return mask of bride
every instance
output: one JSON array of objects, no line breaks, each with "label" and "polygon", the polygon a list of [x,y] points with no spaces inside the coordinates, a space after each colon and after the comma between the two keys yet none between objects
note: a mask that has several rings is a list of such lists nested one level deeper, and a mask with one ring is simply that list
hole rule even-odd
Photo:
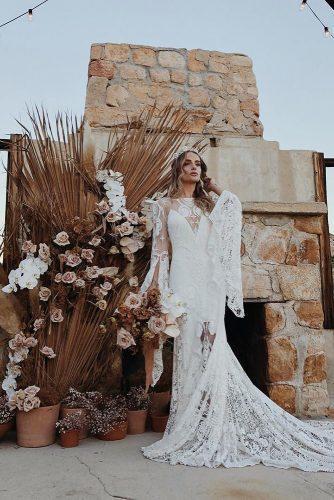
[{"label": "bride", "polygon": [[[153,230],[150,268],[141,287],[142,292],[153,286],[158,286],[163,295],[170,289],[187,305],[187,315],[180,328],[181,333],[174,341],[172,399],[169,419],[162,439],[141,449],[145,457],[161,462],[210,467],[239,467],[261,463],[265,465],[283,468],[295,467],[307,471],[334,471],[334,421],[302,421],[285,411],[254,386],[242,368],[227,342],[224,319],[226,304],[239,317],[244,317],[240,253],[242,214],[240,201],[236,195],[221,188],[205,175],[208,168],[196,150],[187,150],[178,155],[172,162],[172,179],[167,196],[159,199],[153,203]],[[154,351],[154,364],[150,383],[154,386],[163,371],[162,346]]]}]

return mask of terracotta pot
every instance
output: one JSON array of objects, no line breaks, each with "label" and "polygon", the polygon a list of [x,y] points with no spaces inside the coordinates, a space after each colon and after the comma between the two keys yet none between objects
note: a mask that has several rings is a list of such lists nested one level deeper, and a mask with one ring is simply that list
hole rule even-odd
[{"label": "terracotta pot", "polygon": [[98,439],[103,440],[109,441],[120,440],[125,438],[127,434],[127,428],[128,424],[127,422],[123,422],[119,424],[115,428],[105,433],[101,433],[97,435]]},{"label": "terracotta pot", "polygon": [[170,415],[151,415],[152,428],[153,432],[158,432],[163,433],[165,430],[169,416]]},{"label": "terracotta pot", "polygon": [[56,432],[56,423],[59,417],[60,403],[59,404],[51,406],[37,408],[27,412],[21,411],[17,411],[16,421],[17,433],[17,445],[30,448],[48,446],[55,442]]},{"label": "terracotta pot", "polygon": [[153,415],[155,414],[160,415],[164,415],[168,413],[168,405],[170,401],[171,397],[171,395],[170,391],[166,391],[162,392],[152,392],[151,395],[150,414]]},{"label": "terracotta pot", "polygon": [[60,434],[60,442],[61,446],[66,448],[75,447],[79,445],[79,440],[80,430],[74,429],[72,429]]},{"label": "terracotta pot", "polygon": [[0,424],[0,439],[1,439],[5,436],[7,432],[13,428],[14,422],[12,421],[11,421],[4,423]]},{"label": "terracotta pot", "polygon": [[129,410],[127,411],[128,419],[128,434],[140,434],[145,432],[145,427],[148,410]]},{"label": "terracotta pot", "polygon": [[[83,417],[83,418],[87,416],[87,410],[83,408],[69,408],[65,406],[62,405],[60,411],[62,419],[63,418],[68,415],[77,414],[78,414]],[[85,425],[79,432],[79,438],[80,440],[88,437],[88,425]]]}]

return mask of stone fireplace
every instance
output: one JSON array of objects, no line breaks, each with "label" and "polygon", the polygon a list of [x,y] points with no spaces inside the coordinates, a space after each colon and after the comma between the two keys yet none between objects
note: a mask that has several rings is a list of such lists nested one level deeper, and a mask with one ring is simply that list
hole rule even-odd
[{"label": "stone fireplace", "polygon": [[229,341],[239,360],[254,383],[280,405],[293,414],[315,416],[328,414],[330,406],[327,385],[327,363],[323,333],[333,327],[332,283],[323,160],[323,155],[313,151],[281,150],[277,142],[263,140],[263,127],[259,118],[258,92],[250,58],[242,54],[233,54],[197,49],[192,50],[108,43],[91,45],[85,113],[86,142],[94,146],[96,158],[102,154],[111,128],[125,123],[127,116],[134,116],[144,107],[156,103],[159,109],[171,102],[176,106],[192,110],[192,123],[190,144],[204,138],[208,145],[204,155],[210,174],[222,185],[237,194],[243,203],[242,258],[243,285],[246,315],[244,319],[237,319],[227,311],[226,322]]}]

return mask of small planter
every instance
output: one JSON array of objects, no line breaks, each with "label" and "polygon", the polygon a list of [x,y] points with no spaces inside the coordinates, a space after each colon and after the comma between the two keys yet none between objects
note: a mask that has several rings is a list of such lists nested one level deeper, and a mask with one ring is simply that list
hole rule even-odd
[{"label": "small planter", "polygon": [[99,433],[96,437],[101,440],[111,441],[120,440],[125,438],[127,434],[127,430],[128,424],[127,422],[123,422],[119,424],[115,428],[105,433]]},{"label": "small planter", "polygon": [[5,436],[7,432],[13,428],[14,424],[13,420],[8,422],[0,424],[0,439],[1,439]]},{"label": "small planter", "polygon": [[60,443],[62,447],[66,448],[75,447],[79,445],[79,440],[80,430],[75,429],[71,429],[62,433],[60,433]]},{"label": "small planter", "polygon": [[52,406],[36,408],[28,412],[21,411],[17,411],[16,421],[17,433],[17,443],[19,446],[31,448],[48,446],[55,442],[56,434],[56,423],[58,419],[60,407],[60,403]]},{"label": "small planter", "polygon": [[[76,414],[80,415],[84,419],[87,415],[87,410],[83,408],[70,408],[62,405],[61,408],[61,417],[63,418],[69,415]],[[79,434],[79,438],[80,440],[88,437],[88,425],[86,425],[80,430]]]},{"label": "small planter", "polygon": [[145,428],[148,411],[149,410],[128,410],[127,414],[128,416],[128,434],[140,434],[145,432]]},{"label": "small planter", "polygon": [[152,428],[153,432],[158,432],[163,433],[165,430],[169,416],[170,415],[151,415],[151,420]]},{"label": "small planter", "polygon": [[150,414],[153,415],[164,415],[168,413],[168,407],[171,397],[171,392],[169,391],[165,391],[163,392],[152,392],[151,395]]}]

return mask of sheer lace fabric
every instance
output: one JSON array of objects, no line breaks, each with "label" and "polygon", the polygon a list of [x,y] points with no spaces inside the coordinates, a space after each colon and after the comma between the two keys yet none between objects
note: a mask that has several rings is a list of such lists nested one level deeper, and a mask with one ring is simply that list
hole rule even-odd
[{"label": "sheer lace fabric", "polygon": [[[149,446],[142,448],[143,454],[153,460],[175,464],[214,467],[222,465],[226,467],[238,467],[260,463],[281,468],[296,467],[306,471],[334,471],[334,423],[325,421],[302,421],[286,412],[256,388],[245,373],[227,342],[224,317],[226,304],[239,317],[244,317],[241,277],[240,249],[241,237],[241,204],[237,197],[228,191],[224,191],[216,200],[214,209],[209,214],[201,213],[190,199],[176,200],[164,197],[154,204],[154,221],[151,266],[142,286],[143,291],[154,281],[164,293],[170,286],[187,304],[187,318],[181,327],[181,335],[174,340],[173,381],[170,416],[163,438]],[[161,348],[155,351],[153,386],[159,378],[163,370]]]}]

